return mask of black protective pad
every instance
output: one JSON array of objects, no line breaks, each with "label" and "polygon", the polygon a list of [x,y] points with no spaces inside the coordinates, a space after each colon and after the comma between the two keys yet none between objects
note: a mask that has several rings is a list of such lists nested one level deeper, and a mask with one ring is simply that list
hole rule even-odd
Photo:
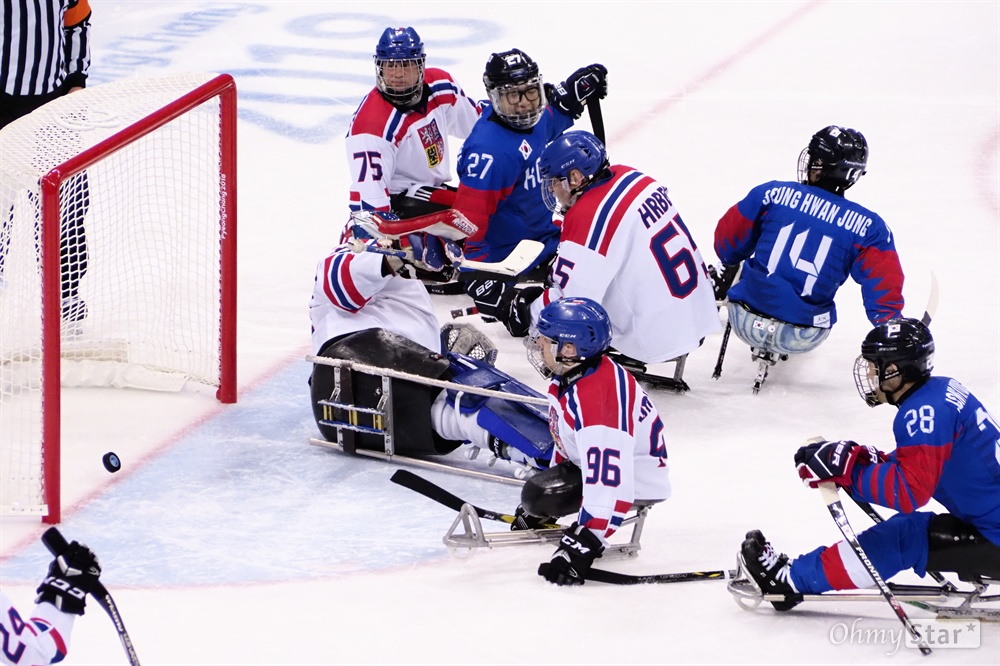
[{"label": "black protective pad", "polygon": [[390,195],[390,198],[392,211],[402,219],[406,219],[413,218],[449,209],[448,205],[427,201],[408,196],[404,193]]},{"label": "black protective pad", "polygon": [[991,542],[974,527],[950,514],[940,514],[931,519],[928,528],[928,552],[927,571],[952,572],[957,574],[960,580],[970,581],[982,576],[1000,581],[1000,546]]},{"label": "black protective pad", "polygon": [[539,472],[528,478],[522,489],[521,498],[521,505],[531,516],[557,518],[578,512],[583,501],[581,469],[567,460],[546,470]]},{"label": "black protective pad", "polygon": [[[382,329],[366,329],[340,338],[325,346],[318,355],[331,358],[350,360],[360,364],[386,368],[434,379],[442,378],[449,368],[448,359],[404,337]],[[407,456],[444,454],[453,450],[461,443],[442,439],[432,429],[430,414],[431,405],[441,389],[400,379],[391,379],[393,404],[394,448],[396,453]],[[335,368],[314,363],[311,387],[313,413],[322,436],[329,441],[338,442],[336,428],[319,424],[324,408],[317,401],[330,399],[335,383]],[[362,407],[376,408],[382,395],[382,378],[352,370],[349,380],[351,397],[342,396],[340,401]],[[385,444],[382,435],[359,433],[354,438],[356,448],[385,451]],[[332,420],[347,421],[346,410],[336,409]],[[372,426],[371,418],[360,415],[359,424]]]}]

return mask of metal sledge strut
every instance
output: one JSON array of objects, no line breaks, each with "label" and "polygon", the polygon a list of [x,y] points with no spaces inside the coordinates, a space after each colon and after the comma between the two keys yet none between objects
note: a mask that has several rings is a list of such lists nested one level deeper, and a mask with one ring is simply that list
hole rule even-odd
[{"label": "metal sledge strut", "polygon": [[[473,506],[467,503],[462,507],[443,539],[451,554],[459,558],[469,557],[475,548],[490,548],[510,546],[541,544],[555,544],[561,539],[564,528],[559,528],[490,532],[484,532],[481,521]],[[622,521],[621,528],[632,525],[631,535],[627,542],[609,545],[601,556],[601,560],[610,560],[637,557],[641,548],[640,540],[645,521],[649,511],[657,502],[646,502],[639,500],[632,505],[636,512]]]}]

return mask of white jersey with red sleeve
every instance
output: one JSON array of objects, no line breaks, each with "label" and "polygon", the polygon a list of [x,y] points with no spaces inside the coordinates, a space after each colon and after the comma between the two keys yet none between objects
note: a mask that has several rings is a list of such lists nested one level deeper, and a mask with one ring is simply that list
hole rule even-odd
[{"label": "white jersey with red sleeve", "polygon": [[68,646],[75,616],[62,612],[50,603],[39,603],[34,609],[30,618],[23,618],[8,596],[0,590],[0,639],[2,643],[0,653],[0,663],[18,666],[29,666],[54,663],[62,661],[68,652]]},{"label": "white jersey with red sleeve", "polygon": [[367,252],[356,253],[346,244],[342,244],[318,263],[309,312],[312,325],[312,350],[315,355],[329,339],[362,330],[375,328],[391,331],[422,345],[435,352],[441,352],[439,324],[429,295],[421,282],[393,275],[382,276],[383,255]]},{"label": "white jersey with red sleeve", "polygon": [[712,284],[700,251],[667,194],[667,189],[649,177],[627,166],[611,166],[613,177],[586,190],[566,214],[562,222],[559,250],[550,274],[551,287],[532,304],[532,317],[535,322],[542,307],[560,298],[569,296],[588,297],[600,303],[608,313],[612,324],[612,345],[616,350],[647,363],[665,362],[697,349],[704,337],[722,329]]},{"label": "white jersey with red sleeve", "polygon": [[480,111],[476,103],[469,99],[448,73],[440,69],[428,68],[425,72],[425,94],[419,105],[402,111],[386,101],[375,88],[366,96],[355,113],[345,139],[345,149],[351,178],[350,211],[375,210],[386,211],[390,209],[389,195],[413,190],[421,186],[439,187],[451,179],[451,165],[448,147],[448,135],[464,141],[478,119]]},{"label": "white jersey with red sleeve", "polygon": [[548,390],[550,428],[555,442],[552,464],[568,460],[580,467],[583,477],[583,499],[578,522],[590,529],[605,542],[617,530],[635,500],[664,500],[671,496],[663,423],[655,406],[630,373],[607,357],[601,357],[596,365],[582,366],[569,371],[565,379],[553,377]]}]

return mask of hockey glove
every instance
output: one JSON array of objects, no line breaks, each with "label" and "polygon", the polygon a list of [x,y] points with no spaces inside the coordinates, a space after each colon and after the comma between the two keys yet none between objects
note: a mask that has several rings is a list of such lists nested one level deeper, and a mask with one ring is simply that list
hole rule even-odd
[{"label": "hockey glove", "polygon": [[599,100],[607,96],[607,70],[603,65],[594,64],[579,69],[569,76],[566,81],[546,88],[546,92],[550,103],[575,119],[579,119],[582,115],[587,99],[595,94]]},{"label": "hockey glove", "polygon": [[538,573],[548,581],[560,585],[581,585],[585,583],[585,578],[593,563],[603,552],[604,546],[599,538],[586,527],[575,523],[564,531],[560,544],[550,561],[539,566]]},{"label": "hockey glove", "polygon": [[707,270],[712,281],[716,302],[724,301],[727,297],[728,291],[732,284],[739,270],[739,264],[733,265],[720,264],[718,268],[714,266],[709,266]]},{"label": "hockey glove", "polygon": [[50,565],[48,575],[37,589],[36,603],[49,602],[65,613],[83,615],[85,607],[86,594],[94,592],[97,588],[101,569],[96,555],[85,546],[75,541],[70,543],[66,551],[53,560]]},{"label": "hockey glove", "polygon": [[804,484],[811,488],[816,488],[821,482],[834,482],[839,486],[847,488],[852,485],[851,476],[853,468],[856,464],[864,465],[883,461],[886,457],[873,447],[860,445],[852,441],[823,441],[811,443],[799,448],[794,457],[798,473]]},{"label": "hockey glove", "polygon": [[528,333],[531,323],[531,305],[544,292],[544,288],[537,286],[533,286],[520,289],[512,288],[507,290],[502,296],[502,300],[498,310],[498,319],[502,322],[513,337],[525,337]]},{"label": "hockey glove", "polygon": [[434,273],[440,273],[449,280],[463,260],[462,248],[456,242],[425,233],[416,233],[406,236],[412,253],[412,263],[419,269]]},{"label": "hockey glove", "polygon": [[510,284],[494,279],[481,279],[468,280],[465,284],[466,292],[474,301],[480,314],[494,319],[499,318],[498,311],[503,300],[503,295],[507,290],[512,288]]}]

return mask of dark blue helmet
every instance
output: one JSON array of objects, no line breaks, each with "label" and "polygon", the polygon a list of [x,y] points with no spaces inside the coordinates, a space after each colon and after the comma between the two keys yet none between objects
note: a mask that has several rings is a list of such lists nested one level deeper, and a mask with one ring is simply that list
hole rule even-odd
[{"label": "dark blue helmet", "polygon": [[423,43],[416,31],[411,27],[386,28],[376,46],[374,58],[376,69],[376,79],[378,91],[391,103],[400,106],[406,106],[416,103],[422,96],[426,56]]},{"label": "dark blue helmet", "polygon": [[483,80],[494,113],[506,124],[517,129],[529,129],[539,121],[547,103],[543,82],[538,65],[529,56],[518,48],[499,53],[492,53],[486,65]]},{"label": "dark blue helmet", "polygon": [[867,143],[863,135],[857,130],[835,126],[828,126],[814,134],[808,146],[800,154],[798,165],[798,177],[801,182],[815,185],[839,194],[849,188],[865,174],[869,152]]},{"label": "dark blue helmet", "polygon": [[861,353],[855,364],[855,379],[858,390],[869,405],[874,406],[882,401],[878,389],[883,382],[898,376],[905,382],[921,382],[930,377],[933,370],[935,345],[928,327],[919,320],[910,318],[898,318],[879,324],[868,333],[861,346]]},{"label": "dark blue helmet", "polygon": [[425,58],[424,44],[415,29],[411,27],[386,28],[379,40],[376,49],[375,56],[376,60],[396,60],[421,59]]},{"label": "dark blue helmet", "polygon": [[556,342],[560,351],[565,343],[572,342],[576,348],[578,356],[566,360],[581,361],[599,355],[609,349],[612,337],[611,324],[608,314],[600,304],[590,299],[581,297],[567,297],[551,303],[543,308],[539,315],[537,326],[539,334]]},{"label": "dark blue helmet", "polygon": [[[608,168],[609,163],[605,147],[597,137],[587,131],[571,131],[565,133],[547,145],[539,157],[539,172],[542,183],[542,194],[544,202],[550,210],[559,214],[565,214],[581,193],[601,172]],[[580,170],[585,181],[574,188],[568,184],[567,180],[572,170]]]}]

